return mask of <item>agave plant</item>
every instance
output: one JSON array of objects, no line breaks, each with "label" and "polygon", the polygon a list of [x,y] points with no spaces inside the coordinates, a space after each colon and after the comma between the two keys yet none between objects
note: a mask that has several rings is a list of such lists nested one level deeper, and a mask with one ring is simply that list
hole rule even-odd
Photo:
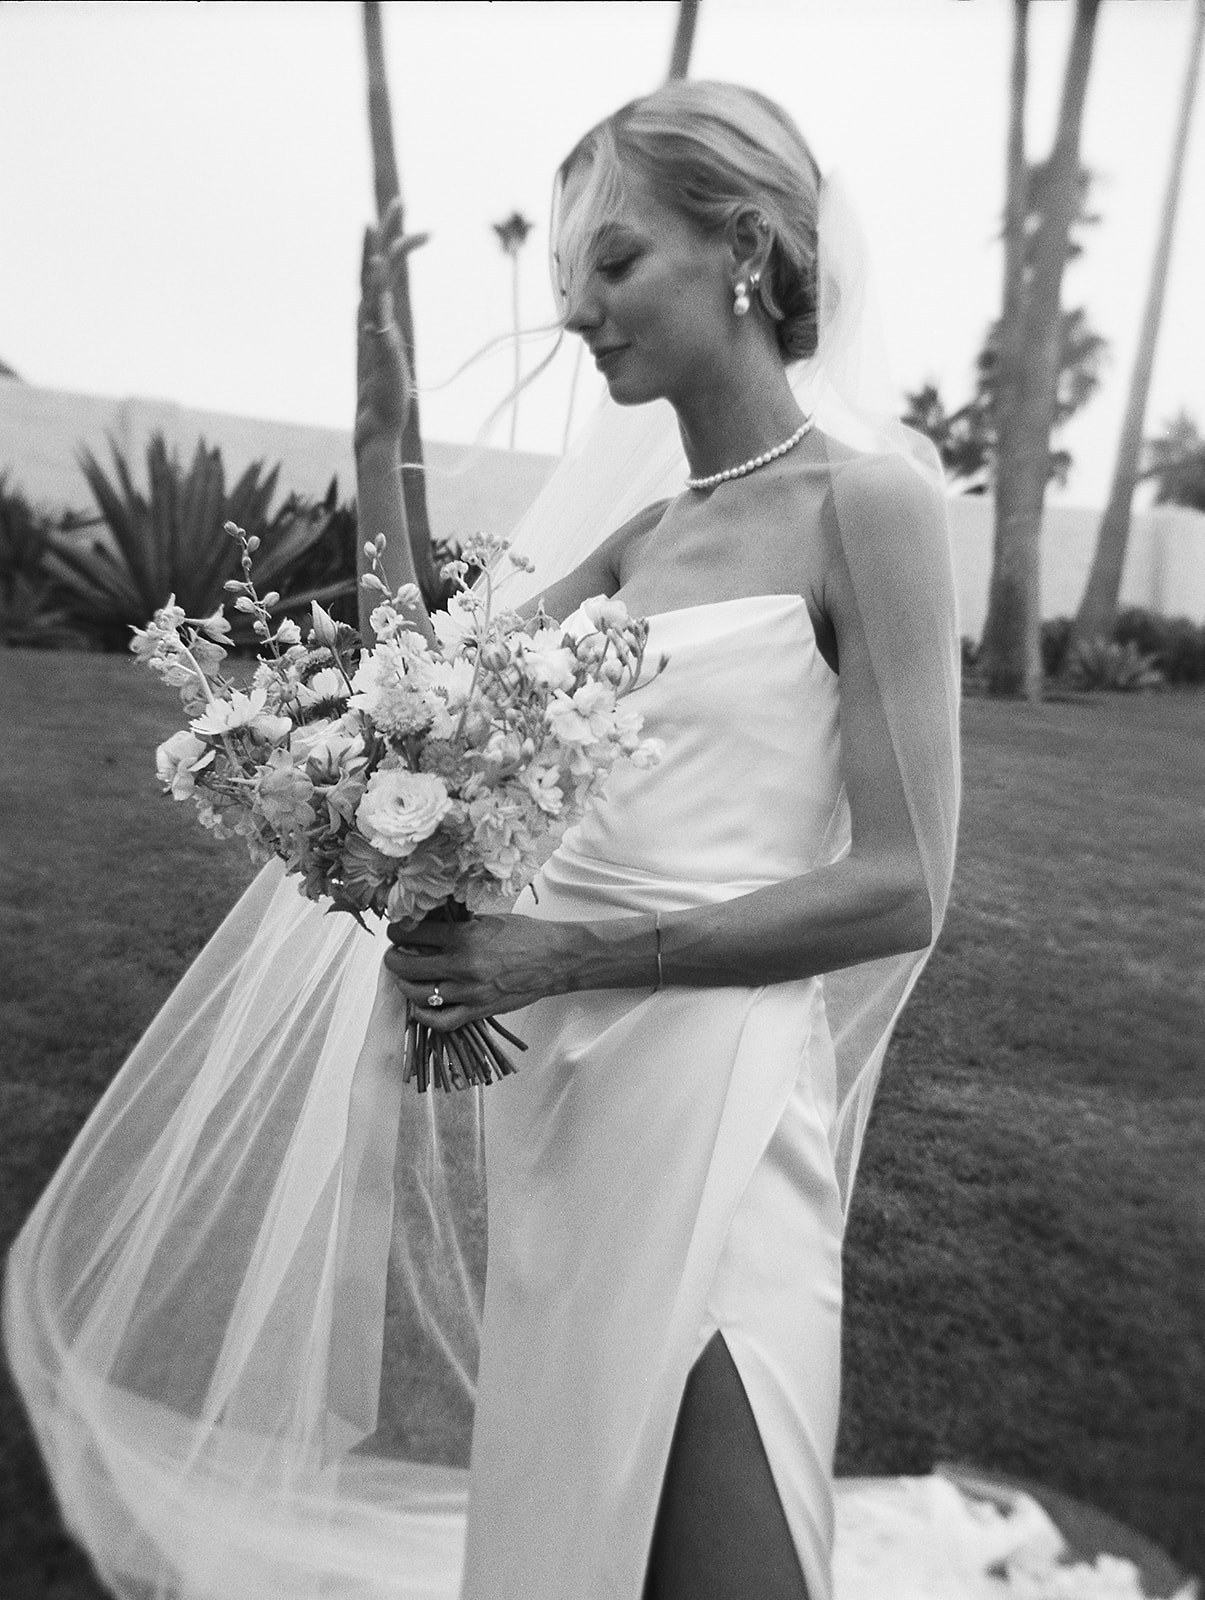
[{"label": "agave plant", "polygon": [[1066,676],[1076,688],[1127,691],[1137,691],[1162,687],[1165,681],[1153,658],[1140,652],[1132,641],[1121,644],[1102,635],[1080,643],[1073,649],[1066,664]]},{"label": "agave plant", "polygon": [[104,524],[104,534],[85,539],[68,533],[53,534],[44,565],[67,595],[72,613],[108,648],[124,648],[130,626],[141,626],[172,594],[190,617],[209,615],[225,600],[224,583],[239,576],[239,548],[222,530],[228,520],[260,538],[255,576],[262,592],[280,591],[275,607],[283,612],[354,590],[355,576],[340,577],[315,588],[290,592],[291,574],[326,532],[331,508],[289,496],[275,512],[270,510],[280,470],[255,461],[228,491],[220,450],[200,441],[187,469],[160,434],[154,434],[146,447],[148,492],[140,490],[119,447],[112,439],[113,475],[85,448],[79,462]]}]

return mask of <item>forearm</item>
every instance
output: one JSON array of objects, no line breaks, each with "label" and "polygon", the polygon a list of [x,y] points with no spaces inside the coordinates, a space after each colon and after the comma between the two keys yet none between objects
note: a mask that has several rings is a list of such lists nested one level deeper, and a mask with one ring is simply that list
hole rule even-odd
[{"label": "forearm", "polygon": [[[402,487],[400,444],[395,440],[375,439],[356,448],[356,461],[359,543],[358,563],[361,571],[365,568],[364,544],[384,533],[386,541],[383,562],[385,580],[393,591],[405,584],[416,584],[424,594],[430,582],[430,572],[419,574],[410,540]],[[370,632],[368,617],[376,602],[371,592],[362,589],[360,596],[361,632],[367,640]],[[430,639],[434,638],[427,610],[424,604],[416,621],[422,632]]]},{"label": "forearm", "polygon": [[[662,984],[694,987],[753,986],[799,979],[927,945],[931,933],[929,899],[917,867],[851,856],[831,865],[719,904],[660,915]],[[574,989],[653,986],[658,978],[653,915],[644,915],[565,926],[571,958],[567,966],[567,987]]]}]

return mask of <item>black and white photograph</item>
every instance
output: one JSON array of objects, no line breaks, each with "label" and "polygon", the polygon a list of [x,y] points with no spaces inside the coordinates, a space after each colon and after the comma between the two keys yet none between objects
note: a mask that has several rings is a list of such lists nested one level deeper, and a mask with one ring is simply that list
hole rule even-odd
[{"label": "black and white photograph", "polygon": [[1205,292],[1205,0],[0,0],[0,1589],[7,1600],[1202,1600],[1205,1595]]}]

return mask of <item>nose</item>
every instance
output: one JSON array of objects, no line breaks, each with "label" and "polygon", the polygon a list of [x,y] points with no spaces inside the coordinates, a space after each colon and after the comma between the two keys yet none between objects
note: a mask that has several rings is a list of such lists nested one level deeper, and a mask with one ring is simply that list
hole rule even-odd
[{"label": "nose", "polygon": [[564,317],[564,325],[568,331],[586,337],[601,326],[606,316],[596,297],[579,290],[575,295],[571,291],[567,299]]}]

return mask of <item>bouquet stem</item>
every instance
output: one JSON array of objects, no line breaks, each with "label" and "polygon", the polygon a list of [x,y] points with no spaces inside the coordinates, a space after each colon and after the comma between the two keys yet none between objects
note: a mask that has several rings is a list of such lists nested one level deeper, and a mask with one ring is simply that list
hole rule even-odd
[{"label": "bouquet stem", "polygon": [[[414,1082],[417,1092],[424,1093],[433,1086],[446,1092],[485,1086],[518,1070],[509,1053],[490,1033],[497,1034],[521,1052],[528,1046],[493,1017],[477,1020],[448,1032],[436,1031],[415,1017],[408,1002],[403,1049],[402,1082]],[[428,919],[441,922],[469,920],[471,915],[458,901],[450,900],[428,913]]]},{"label": "bouquet stem", "polygon": [[404,1083],[414,1082],[417,1092],[424,1093],[432,1087],[448,1092],[485,1086],[518,1070],[506,1050],[490,1036],[490,1030],[502,1035],[519,1050],[526,1050],[526,1044],[491,1017],[473,1022],[447,1033],[435,1031],[414,1017],[408,1009],[403,1048],[402,1079]]}]

